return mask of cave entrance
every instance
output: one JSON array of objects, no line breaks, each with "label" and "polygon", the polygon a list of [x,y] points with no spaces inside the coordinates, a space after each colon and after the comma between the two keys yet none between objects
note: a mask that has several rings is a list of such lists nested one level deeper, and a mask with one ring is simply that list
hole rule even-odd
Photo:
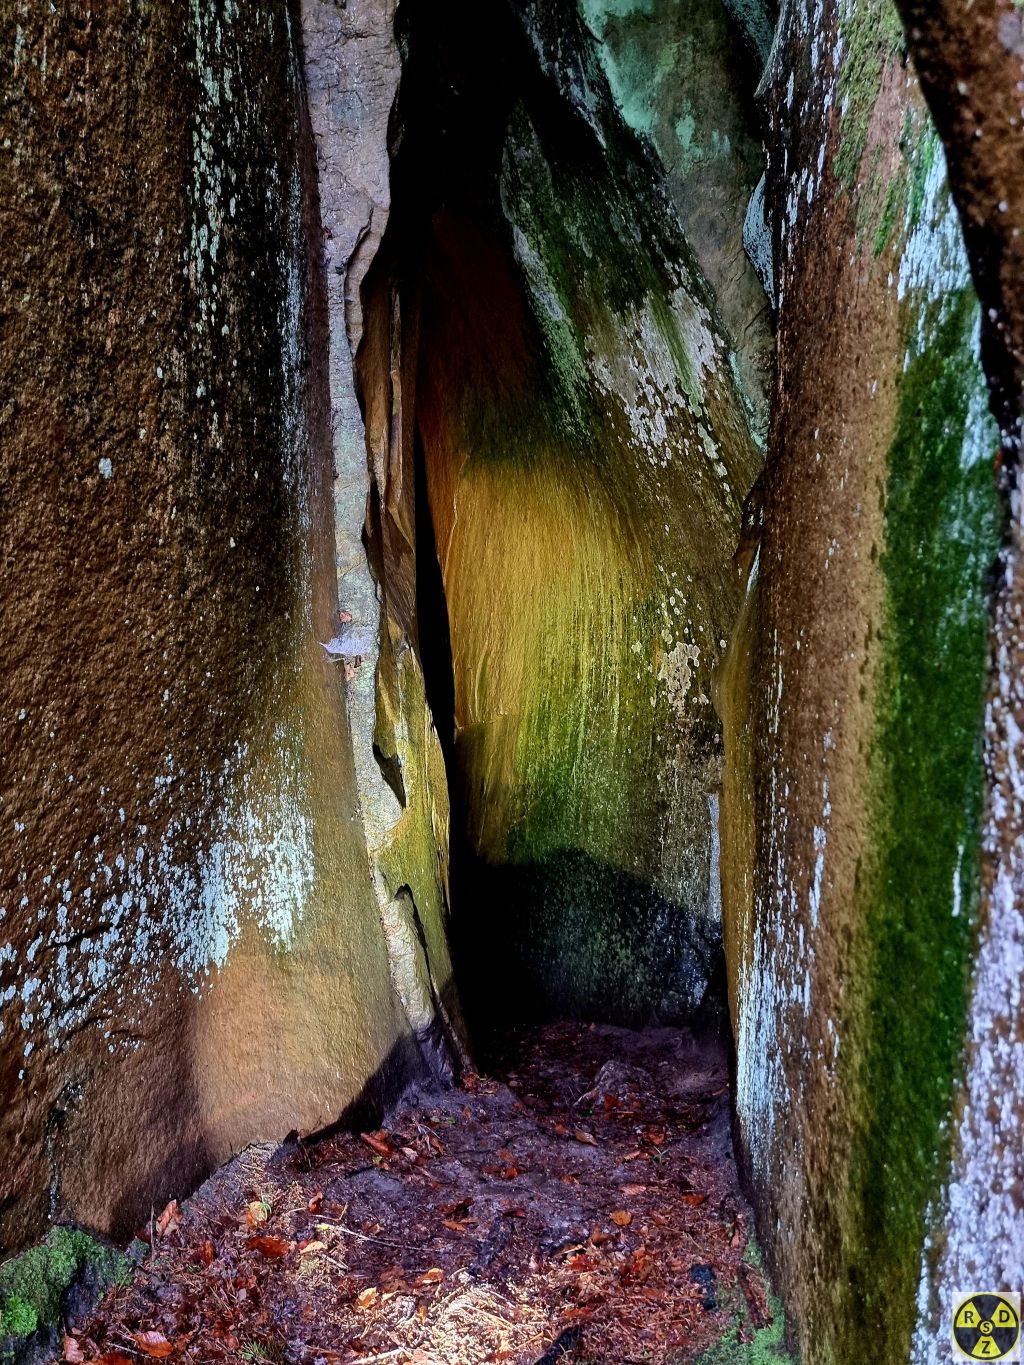
[{"label": "cave entrance", "polygon": [[478,1042],[492,1025],[571,1016],[630,1024],[689,1021],[722,991],[722,962],[717,829],[722,733],[712,700],[714,682],[740,603],[733,559],[742,506],[760,462],[738,376],[742,371],[713,294],[686,240],[657,159],[624,121],[595,59],[593,39],[575,4],[556,4],[525,22],[520,8],[446,0],[430,7],[404,5],[398,18],[405,65],[393,130],[391,223],[367,286],[400,331],[406,420],[413,432],[417,632],[428,697],[445,753],[451,795],[452,940],[461,996]]}]

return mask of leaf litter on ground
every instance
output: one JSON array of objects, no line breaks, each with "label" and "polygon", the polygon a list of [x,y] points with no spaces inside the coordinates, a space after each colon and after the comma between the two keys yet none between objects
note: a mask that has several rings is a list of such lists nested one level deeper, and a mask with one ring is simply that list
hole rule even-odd
[{"label": "leaf litter on ground", "polygon": [[113,1289],[90,1321],[72,1327],[64,1342],[64,1360],[113,1365],[161,1358],[195,1365],[262,1360],[290,1365],[536,1365],[543,1360],[690,1365],[741,1322],[771,1325],[771,1299],[760,1269],[746,1258],[751,1214],[740,1190],[731,1145],[725,1053],[720,1041],[679,1030],[557,1024],[506,1039],[491,1077],[467,1074],[459,1088],[402,1107],[378,1130],[247,1149],[183,1204],[172,1201],[153,1224],[147,1256],[131,1284]]}]

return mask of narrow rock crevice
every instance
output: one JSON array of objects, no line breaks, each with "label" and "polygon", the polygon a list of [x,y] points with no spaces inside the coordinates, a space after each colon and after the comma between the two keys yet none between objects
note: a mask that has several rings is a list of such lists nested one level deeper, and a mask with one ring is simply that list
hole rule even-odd
[{"label": "narrow rock crevice", "polygon": [[[447,772],[451,809],[452,940],[463,999],[474,1022],[573,1014],[633,1023],[690,1018],[702,1003],[722,953],[716,829],[722,749],[711,691],[740,600],[732,564],[744,499],[760,467],[755,416],[761,379],[740,388],[764,339],[766,300],[746,259],[724,306],[702,269],[677,210],[679,187],[666,176],[646,132],[630,125],[594,35],[568,3],[555,16],[509,2],[482,13],[458,0],[425,14],[408,4],[396,16],[404,64],[392,126],[391,207],[387,229],[364,286],[365,337],[357,360],[365,409],[390,391],[388,484],[376,488],[369,534],[384,588],[416,649]],[[751,161],[747,185],[721,192],[717,217],[733,212],[734,250],[742,254],[743,215],[760,169]],[[723,316],[742,329],[746,359],[740,359]],[[700,243],[707,268],[721,270],[707,236]],[[370,417],[371,463],[381,469]]]}]

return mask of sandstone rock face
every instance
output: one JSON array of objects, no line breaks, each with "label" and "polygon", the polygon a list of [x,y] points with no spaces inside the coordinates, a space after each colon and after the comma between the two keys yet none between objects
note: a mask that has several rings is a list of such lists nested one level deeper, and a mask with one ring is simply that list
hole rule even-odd
[{"label": "sandstone rock face", "polygon": [[805,1362],[863,1360],[865,1341],[884,1341],[892,1358],[931,1357],[948,1326],[918,1309],[923,1247],[947,1237],[940,1201],[967,1018],[967,985],[978,905],[983,788],[981,745],[987,626],[986,581],[999,545],[1000,513],[992,472],[1000,442],[981,365],[981,317],[940,145],[906,56],[897,13],[877,0],[821,0],[785,6],[764,83],[769,119],[768,202],[778,264],[778,371],[771,450],[761,509],[739,561],[747,576],[747,605],[721,683],[728,746],[723,824],[725,910],[737,1047],[737,1120],[770,1251],[797,1325]]},{"label": "sandstone rock face", "polygon": [[983,833],[983,890],[970,994],[965,1072],[956,1107],[953,1162],[947,1183],[935,1203],[943,1234],[932,1238],[923,1257],[919,1323],[912,1352],[915,1365],[933,1365],[944,1358],[943,1332],[958,1285],[982,1283],[1012,1286],[1024,1283],[1024,1154],[1019,1136],[1024,1128],[1024,1042],[1021,982],[1024,977],[1024,857],[1020,781],[1024,724],[1021,643],[1024,633],[1020,492],[1021,414],[1024,409],[1024,129],[1019,100],[1024,83],[1024,14],[1009,0],[971,6],[903,4],[909,44],[949,153],[951,186],[960,209],[977,288],[984,307],[983,351],[996,411],[1002,423],[1002,481],[1009,494],[1010,523],[997,575],[990,647],[990,679],[985,746],[989,807]]},{"label": "sandstone rock face", "polygon": [[668,187],[689,244],[713,292],[725,334],[729,338],[742,393],[751,406],[756,434],[762,445],[768,424],[767,393],[771,377],[772,334],[768,299],[743,246],[743,229],[749,203],[764,170],[764,156],[753,92],[771,42],[772,25],[756,3],[740,6],[738,15],[722,0],[700,0],[684,5],[665,0],[582,0],[582,11],[598,42],[598,54],[616,104],[629,127],[652,143],[668,177]]},{"label": "sandstone rock face", "polygon": [[220,6],[6,4],[2,11],[3,273],[2,408],[4,611],[0,631],[0,919],[2,1238],[9,1247],[59,1214],[119,1233],[247,1141],[331,1122],[360,1093],[368,1103],[422,1065],[395,988],[366,852],[344,691],[322,647],[337,630],[328,376],[311,358],[326,355],[327,304],[317,283],[320,248],[310,136],[303,117],[298,26],[287,4],[227,0]]},{"label": "sandstone rock face", "polygon": [[[575,4],[495,6],[484,23],[462,3],[448,3],[408,20],[398,121],[389,271],[402,282],[404,354],[419,356],[402,393],[415,392],[419,454],[440,571],[433,620],[451,637],[447,679],[455,725],[447,738],[455,798],[453,878],[467,993],[476,989],[479,1008],[521,1013],[580,1013],[629,1020],[686,1015],[700,1004],[720,943],[716,828],[721,749],[710,684],[740,601],[731,562],[742,502],[761,464],[736,376],[739,366],[715,296],[694,260],[653,148],[630,129]],[[736,198],[733,227],[738,241],[746,204]],[[766,304],[760,292],[750,312],[757,324]]]},{"label": "sandstone rock face", "polygon": [[[388,125],[400,75],[394,0],[360,0],[341,7],[332,0],[302,0],[304,54],[311,122],[316,143],[328,310],[330,391],[334,454],[339,616],[329,643],[347,692],[357,783],[373,881],[397,994],[433,1072],[443,1080],[464,1051],[464,1038],[447,943],[449,806],[444,760],[426,696],[420,659],[416,599],[416,535],[411,413],[413,397],[398,306],[387,288],[372,290],[367,280],[388,223],[391,193]],[[356,358],[365,350],[357,392]]]}]

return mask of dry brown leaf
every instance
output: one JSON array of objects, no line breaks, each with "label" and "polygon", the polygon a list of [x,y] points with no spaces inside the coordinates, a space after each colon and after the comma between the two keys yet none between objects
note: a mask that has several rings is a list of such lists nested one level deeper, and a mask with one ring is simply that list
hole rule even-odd
[{"label": "dry brown leaf", "polygon": [[326,1244],[323,1241],[315,1240],[308,1243],[300,1249],[299,1256],[304,1256],[327,1250]]},{"label": "dry brown leaf", "polygon": [[208,1266],[213,1262],[216,1257],[216,1253],[214,1245],[212,1241],[206,1240],[197,1249],[197,1254],[200,1261],[204,1264]]},{"label": "dry brown leaf", "polygon": [[269,1210],[261,1198],[250,1202],[246,1209],[246,1221],[251,1228],[259,1227],[265,1223],[269,1215]]},{"label": "dry brown leaf", "polygon": [[440,1283],[444,1278],[444,1271],[440,1268],[435,1267],[430,1269],[420,1276],[415,1282],[417,1287],[429,1287]]},{"label": "dry brown leaf", "polygon": [[106,1353],[97,1360],[93,1365],[134,1365],[132,1358],[117,1350],[113,1350]]},{"label": "dry brown leaf", "polygon": [[291,1249],[292,1244],[283,1238],[271,1235],[261,1235],[247,1238],[246,1245],[248,1249],[257,1251],[260,1255],[266,1258],[280,1258],[286,1256]]},{"label": "dry brown leaf", "polygon": [[449,1219],[441,1219],[442,1225],[452,1231],[462,1234],[467,1233],[467,1224],[464,1222],[459,1222]]},{"label": "dry brown leaf", "polygon": [[578,1142],[596,1147],[598,1143],[595,1137],[590,1133],[585,1130],[577,1129],[574,1133],[574,1137]]},{"label": "dry brown leaf", "polygon": [[156,1220],[155,1225],[156,1234],[160,1237],[164,1237],[175,1229],[180,1224],[180,1210],[176,1200],[171,1200]]},{"label": "dry brown leaf", "polygon": [[140,1350],[145,1354],[153,1358],[165,1358],[171,1355],[174,1349],[172,1343],[161,1333],[157,1331],[146,1331],[133,1334],[133,1339]]},{"label": "dry brown leaf", "polygon": [[309,1199],[307,1206],[308,1211],[314,1214],[320,1211],[324,1197],[322,1192],[318,1192]]},{"label": "dry brown leaf", "polygon": [[640,1184],[628,1184],[621,1187],[621,1192],[627,1197],[637,1197],[647,1192],[647,1186]]},{"label": "dry brown leaf", "polygon": [[465,1217],[468,1213],[474,1202],[472,1198],[467,1197],[454,1203],[442,1206],[441,1211],[444,1218],[457,1219]]},{"label": "dry brown leaf", "polygon": [[360,1292],[356,1299],[356,1303],[357,1307],[364,1310],[369,1308],[376,1302],[379,1292],[377,1287],[370,1287]]},{"label": "dry brown leaf", "polygon": [[683,1203],[694,1207],[698,1207],[706,1203],[709,1197],[707,1193],[684,1193],[680,1196]]},{"label": "dry brown leaf", "polygon": [[611,1213],[610,1217],[612,1222],[617,1226],[623,1228],[630,1226],[633,1220],[633,1214],[625,1210],[618,1210]]},{"label": "dry brown leaf", "polygon": [[76,1339],[66,1334],[63,1339],[63,1361],[73,1363],[73,1365],[80,1365],[85,1359],[84,1353],[80,1345]]},{"label": "dry brown leaf", "polygon": [[386,1140],[386,1136],[382,1131],[374,1134],[362,1132],[359,1136],[361,1141],[382,1158],[394,1156],[394,1149]]}]

